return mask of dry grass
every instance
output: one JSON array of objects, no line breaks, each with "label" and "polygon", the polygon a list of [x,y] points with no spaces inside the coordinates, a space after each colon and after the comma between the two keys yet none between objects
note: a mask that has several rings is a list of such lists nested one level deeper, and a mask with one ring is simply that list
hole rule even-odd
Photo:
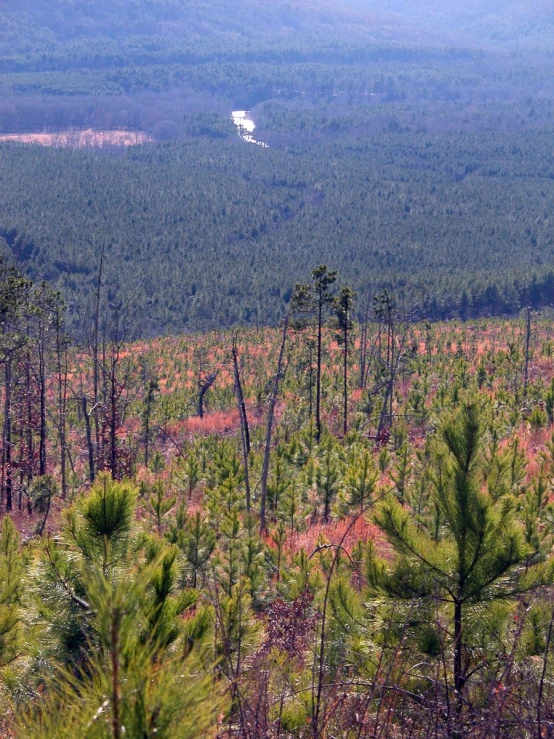
[{"label": "dry grass", "polygon": [[85,148],[89,147],[126,146],[138,145],[152,142],[152,138],[143,132],[136,132],[124,130],[99,130],[87,129],[85,130],[75,130],[53,133],[34,133],[0,134],[0,141],[13,142],[51,147],[68,148]]}]

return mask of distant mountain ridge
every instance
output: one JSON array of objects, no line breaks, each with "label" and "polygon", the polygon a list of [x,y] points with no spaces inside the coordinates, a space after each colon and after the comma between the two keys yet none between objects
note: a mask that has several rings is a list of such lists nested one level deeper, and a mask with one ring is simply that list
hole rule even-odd
[{"label": "distant mountain ridge", "polygon": [[20,0],[15,8],[11,1],[1,0],[0,5],[0,56],[7,57],[49,49],[53,45],[70,45],[83,38],[129,39],[134,36],[162,37],[187,41],[204,38],[211,44],[239,39],[284,39],[304,36],[358,42],[391,42],[427,45],[447,44],[476,46],[519,45],[548,49],[554,35],[554,21],[549,2],[524,0],[469,0],[463,3],[453,1],[425,0],[416,3],[405,0],[384,0],[377,4],[368,0],[343,0],[340,4],[329,0],[192,0],[39,0]]}]

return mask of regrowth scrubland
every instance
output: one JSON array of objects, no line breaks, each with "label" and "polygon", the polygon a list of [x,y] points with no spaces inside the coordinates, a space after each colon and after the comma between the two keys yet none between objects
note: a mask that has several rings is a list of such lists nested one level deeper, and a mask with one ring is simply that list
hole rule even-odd
[{"label": "regrowth scrubland", "polygon": [[93,311],[88,341],[77,347],[67,338],[60,296],[4,265],[0,283],[2,436],[0,552],[0,682],[3,735],[22,737],[251,737],[550,736],[554,720],[553,600],[554,350],[549,317],[526,312],[519,320],[435,324],[417,321],[386,291],[361,308],[333,271],[321,266],[294,292],[288,317],[280,329],[248,329],[128,343],[117,317]]}]

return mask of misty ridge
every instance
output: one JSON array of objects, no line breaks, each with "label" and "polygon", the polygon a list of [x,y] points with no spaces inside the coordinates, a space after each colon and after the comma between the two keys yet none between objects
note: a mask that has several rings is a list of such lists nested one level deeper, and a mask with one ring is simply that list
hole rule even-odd
[{"label": "misty ridge", "polygon": [[[2,52],[7,56],[25,47],[28,39],[35,40],[46,49],[48,42],[65,42],[95,36],[119,39],[134,35],[157,36],[190,40],[218,32],[231,41],[235,37],[247,38],[257,35],[293,37],[299,34],[337,38],[348,35],[349,39],[369,41],[382,40],[427,44],[454,43],[480,47],[523,44],[533,48],[548,48],[548,34],[552,32],[552,16],[548,0],[527,1],[493,0],[489,2],[475,0],[459,3],[448,0],[389,1],[349,0],[339,3],[323,0],[270,1],[262,3],[257,0],[201,3],[188,0],[152,0],[148,3],[129,0],[78,2],[47,0],[21,0],[15,8],[11,2],[5,0],[0,6],[3,19]],[[27,39],[21,35],[22,23],[27,24]]]},{"label": "misty ridge", "polygon": [[[415,112],[416,127],[443,130],[455,129],[466,114],[463,106],[504,106],[502,128],[518,129],[509,106],[534,99],[534,112],[525,123],[533,127],[545,124],[544,101],[552,98],[551,61],[554,27],[547,2],[437,2],[432,0],[371,3],[351,0],[337,4],[326,0],[300,0],[296,2],[193,2],[189,0],[90,2],[23,0],[15,8],[12,2],[0,2],[0,133],[60,131],[72,128],[123,128],[145,131],[162,141],[193,135],[232,136],[228,115],[231,108],[253,108],[277,101],[287,107],[318,108],[325,103],[332,119],[347,106],[372,104],[371,121],[342,123],[340,130],[373,132],[399,116],[375,113],[375,103],[404,104],[422,109]],[[282,139],[283,131],[272,131],[263,106],[253,111],[275,142]],[[459,105],[457,112],[434,114],[440,103]],[[480,111],[490,123],[496,112]]]}]

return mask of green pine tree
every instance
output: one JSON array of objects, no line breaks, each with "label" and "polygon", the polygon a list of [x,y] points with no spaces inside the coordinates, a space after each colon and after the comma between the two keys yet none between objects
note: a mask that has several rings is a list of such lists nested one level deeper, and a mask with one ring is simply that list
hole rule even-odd
[{"label": "green pine tree", "polygon": [[440,525],[437,538],[415,520],[412,512],[391,496],[378,506],[374,521],[383,529],[398,557],[391,568],[382,562],[370,567],[369,575],[373,586],[394,598],[407,599],[440,600],[450,605],[453,624],[453,680],[456,699],[456,714],[461,716],[465,688],[471,663],[466,641],[467,622],[475,606],[505,599],[553,580],[554,572],[551,561],[529,564],[530,547],[525,540],[523,528],[516,518],[516,500],[508,493],[495,498],[484,488],[484,424],[481,403],[474,399],[462,401],[460,408],[441,425],[439,433],[440,445],[434,460],[434,503],[440,513]]},{"label": "green pine tree", "polygon": [[340,489],[342,476],[342,471],[336,454],[333,449],[331,441],[328,441],[324,449],[318,466],[316,472],[316,485],[318,497],[323,507],[323,517],[326,522],[330,519],[331,506]]},{"label": "green pine tree", "polygon": [[157,480],[154,484],[154,490],[148,501],[149,511],[153,516],[155,520],[158,534],[161,530],[163,521],[166,515],[174,506],[176,502],[176,497],[171,497],[167,498],[165,495],[165,488],[162,480]]},{"label": "green pine tree", "polygon": [[22,594],[23,560],[19,545],[19,535],[10,517],[6,515],[2,520],[0,526],[0,676],[5,667],[13,662],[19,654],[21,645],[21,625],[20,602]]}]

